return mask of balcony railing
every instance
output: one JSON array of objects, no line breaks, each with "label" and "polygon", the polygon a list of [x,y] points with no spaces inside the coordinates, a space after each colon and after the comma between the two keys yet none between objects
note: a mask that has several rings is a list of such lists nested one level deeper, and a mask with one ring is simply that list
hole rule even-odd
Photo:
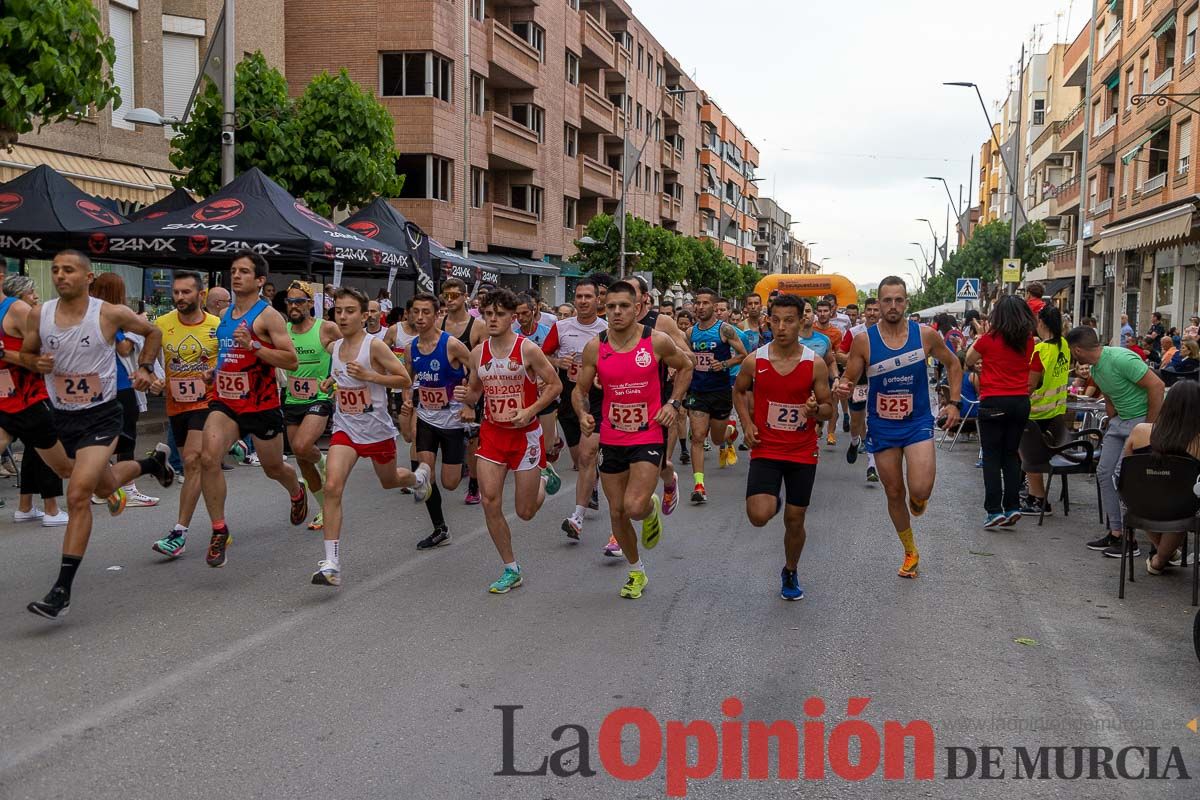
[{"label": "balcony railing", "polygon": [[1143,184],[1141,189],[1141,193],[1143,197],[1163,189],[1166,183],[1168,172],[1163,172],[1146,180]]},{"label": "balcony railing", "polygon": [[1117,114],[1115,114],[1103,120],[1097,121],[1093,138],[1100,138],[1115,128],[1117,120]]},{"label": "balcony railing", "polygon": [[1097,60],[1102,59],[1115,47],[1116,43],[1120,41],[1121,37],[1121,25],[1118,21],[1105,37]]},{"label": "balcony railing", "polygon": [[1107,197],[1109,198],[1094,203],[1091,209],[1091,213],[1094,215],[1099,215],[1107,213],[1111,211],[1113,203],[1112,197]]},{"label": "balcony railing", "polygon": [[1148,88],[1146,94],[1152,94],[1157,93],[1167,86],[1173,79],[1173,66],[1167,69],[1152,82]]}]

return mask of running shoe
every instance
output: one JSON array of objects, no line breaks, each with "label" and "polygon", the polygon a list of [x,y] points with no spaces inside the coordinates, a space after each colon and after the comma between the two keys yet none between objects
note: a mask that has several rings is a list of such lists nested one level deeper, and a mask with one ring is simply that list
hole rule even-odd
[{"label": "running shoe", "polygon": [[724,469],[727,465],[727,461],[726,448],[722,445],[718,451],[718,469]]},{"label": "running shoe", "polygon": [[504,572],[500,578],[489,586],[489,592],[496,594],[503,594],[522,585],[523,581],[522,574],[519,567],[515,570],[506,566]]},{"label": "running shoe", "polygon": [[290,498],[290,521],[292,525],[299,525],[303,523],[307,517],[308,513],[308,492],[306,484],[304,480],[300,478],[299,483],[300,491],[298,497]]},{"label": "running shoe", "polygon": [[1005,527],[1013,527],[1021,518],[1021,512],[1018,510],[1013,510],[1004,512],[1004,520],[1002,524]]},{"label": "running shoe", "polygon": [[243,463],[248,466],[261,467],[261,463],[258,455],[256,452],[250,454]]},{"label": "running shoe", "polygon": [[545,468],[541,470],[541,476],[546,482],[546,489],[547,495],[555,495],[561,487],[562,482],[560,477],[551,465],[547,464]]},{"label": "running shoe", "polygon": [[711,452],[712,446],[711,441],[706,438],[703,443],[703,447],[706,452]]},{"label": "running shoe", "polygon": [[914,517],[919,517],[925,513],[929,500],[927,499],[918,501],[911,497],[908,499],[909,510]]},{"label": "running shoe", "polygon": [[983,461],[981,457],[976,460],[975,465],[974,463],[975,468],[982,468],[983,464]]},{"label": "running shoe", "polygon": [[308,530],[316,531],[319,530],[323,530],[323,511],[318,511],[312,522],[308,526]]},{"label": "running shoe", "polygon": [[156,541],[152,546],[152,550],[166,556],[172,560],[182,555],[185,550],[185,533],[177,530],[173,530],[164,537]]},{"label": "running shoe", "polygon": [[743,440],[738,446],[737,449],[743,452],[748,452],[750,449]]},{"label": "running shoe", "polygon": [[227,529],[223,532],[213,531],[209,547],[206,558],[206,562],[210,567],[217,568],[223,567],[227,561],[226,551],[228,546],[232,541],[232,537]]},{"label": "running shoe", "polygon": [[245,461],[247,454],[247,449],[243,441],[239,440],[234,443],[228,453],[232,455],[237,463],[242,463]]},{"label": "running shoe", "polygon": [[984,522],[983,527],[987,529],[998,527],[1004,524],[1005,518],[1004,514],[1000,513],[993,513],[987,515]]},{"label": "running shoe", "polygon": [[45,514],[41,509],[34,507],[29,511],[25,512],[18,510],[13,512],[13,522],[17,523],[38,521],[44,518]]},{"label": "running shoe", "polygon": [[451,541],[451,537],[446,526],[437,526],[429,536],[419,541],[417,545],[417,550],[428,550],[449,545]]},{"label": "running shoe", "polygon": [[879,482],[879,478],[877,470],[874,466],[868,466],[866,475],[866,479],[868,482],[877,483]]},{"label": "running shoe", "polygon": [[728,466],[736,465],[738,462],[737,449],[731,444],[726,447],[727,452],[726,461]]},{"label": "running shoe", "polygon": [[906,578],[916,578],[918,574],[919,555],[915,552],[911,553],[906,553],[902,565],[898,571],[898,576]]},{"label": "running shoe", "polygon": [[32,602],[26,607],[30,612],[50,620],[58,620],[69,612],[70,600],[68,592],[62,588],[55,585],[42,600]]},{"label": "running shoe", "polygon": [[690,453],[686,446],[681,449],[681,452],[679,458],[679,463],[686,466],[691,464],[691,460]]},{"label": "running shoe", "polygon": [[832,447],[837,445],[837,439],[836,434],[833,430],[831,425],[826,437],[826,445]]},{"label": "running shoe", "polygon": [[415,503],[423,503],[431,496],[433,488],[433,479],[428,467],[425,465],[420,465],[414,474],[417,481],[412,488],[413,497]]},{"label": "running shoe", "polygon": [[164,443],[158,442],[148,457],[156,464],[152,474],[162,487],[167,488],[172,486],[175,481],[176,472],[170,464],[170,447]]},{"label": "running shoe", "polygon": [[464,499],[464,504],[469,505],[476,505],[480,504],[481,500],[480,496],[477,490],[472,491],[469,487]]},{"label": "running shoe", "polygon": [[580,540],[583,525],[582,521],[577,519],[574,515],[565,518],[560,528],[567,534],[567,537],[576,541]]},{"label": "running shoe", "polygon": [[111,516],[119,516],[125,509],[128,499],[127,495],[123,488],[119,488],[109,496],[105,501]]},{"label": "running shoe", "polygon": [[336,587],[341,585],[341,577],[339,567],[331,562],[326,560],[321,560],[318,565],[318,570],[312,575],[311,584],[318,585],[332,586]]},{"label": "running shoe", "polygon": [[321,480],[322,487],[324,487],[327,477],[327,456],[323,452],[316,466],[318,472]]},{"label": "running shoe", "polygon": [[652,496],[653,509],[651,515],[641,522],[641,543],[648,550],[655,548],[660,540],[663,529],[661,514],[661,499],[656,494]]},{"label": "running shoe", "polygon": [[613,535],[610,535],[608,542],[603,549],[603,553],[605,557],[612,557],[616,558],[623,557],[623,551]]},{"label": "running shoe", "polygon": [[847,451],[846,456],[847,463],[853,464],[857,461],[860,443],[857,443],[852,439]]},{"label": "running shoe", "polygon": [[591,510],[598,511],[599,509],[599,487],[594,485],[589,500],[587,508]]},{"label": "running shoe", "polygon": [[692,504],[701,504],[706,503],[707,499],[706,490],[704,484],[700,483],[696,483],[691,498]]},{"label": "running shoe", "polygon": [[146,495],[137,489],[136,485],[130,484],[124,488],[127,498],[126,507],[151,507],[156,506],[159,502],[159,498]]},{"label": "running shoe", "polygon": [[56,515],[44,515],[40,523],[42,527],[62,527],[67,525],[69,521],[68,511],[61,510]]},{"label": "running shoe", "polygon": [[[1102,554],[1106,557],[1115,558],[1121,558],[1124,547],[1123,541],[1118,539],[1117,543],[1105,549]],[[1132,552],[1129,554],[1133,557],[1141,557],[1141,552],[1140,547],[1136,540],[1132,543]]]},{"label": "running shoe", "polygon": [[628,574],[627,580],[620,590],[620,597],[627,599],[639,599],[648,582],[645,572],[641,570],[631,570]]},{"label": "running shoe", "polygon": [[843,432],[850,433],[850,420],[849,415],[843,415],[842,428]]},{"label": "running shoe", "polygon": [[1121,538],[1110,533],[1106,533],[1105,535],[1095,540],[1086,543],[1086,547],[1091,550],[1100,551],[1106,550],[1110,547],[1120,545]]},{"label": "running shoe", "polygon": [[804,598],[805,594],[798,582],[797,571],[789,570],[785,567],[781,573],[781,586],[780,595],[782,599],[790,601],[796,601]]},{"label": "running shoe", "polygon": [[664,488],[662,504],[662,512],[664,516],[670,515],[676,508],[678,501],[678,482],[677,475],[673,474],[670,484],[664,484]]},{"label": "running shoe", "polygon": [[1028,515],[1032,516],[1042,514],[1046,516],[1053,516],[1052,506],[1044,499],[1031,496],[1021,502],[1020,510],[1023,515]]}]

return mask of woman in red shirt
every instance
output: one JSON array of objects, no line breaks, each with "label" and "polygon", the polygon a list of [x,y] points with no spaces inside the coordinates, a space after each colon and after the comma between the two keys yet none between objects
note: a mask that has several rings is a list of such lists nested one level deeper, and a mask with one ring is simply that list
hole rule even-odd
[{"label": "woman in red shirt", "polygon": [[1019,494],[1021,471],[1018,450],[1021,436],[1029,417],[1029,366],[1034,350],[1033,332],[1035,320],[1027,304],[1013,294],[1000,297],[989,317],[989,331],[975,341],[966,357],[966,367],[980,370],[979,430],[982,448],[985,491],[985,528],[1014,525],[1020,518]]}]

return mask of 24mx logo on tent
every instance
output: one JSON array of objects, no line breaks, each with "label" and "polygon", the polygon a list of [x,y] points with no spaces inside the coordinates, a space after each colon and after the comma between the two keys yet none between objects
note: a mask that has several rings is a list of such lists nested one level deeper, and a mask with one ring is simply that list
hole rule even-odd
[{"label": "24mx logo on tent", "polygon": [[367,220],[361,220],[349,224],[346,227],[367,238],[372,239],[376,238],[380,231],[379,226],[374,222]]},{"label": "24mx logo on tent", "polygon": [[195,211],[192,215],[193,219],[199,222],[219,222],[234,218],[242,213],[244,209],[244,203],[236,198],[220,198],[206,203]]},{"label": "24mx logo on tent", "polygon": [[0,193],[0,215],[6,214],[16,210],[23,204],[23,197],[15,193]]},{"label": "24mx logo on tent", "polygon": [[109,244],[107,235],[102,233],[96,233],[89,235],[88,246],[91,253],[97,255],[101,255],[107,252]]},{"label": "24mx logo on tent", "polygon": [[121,224],[121,220],[117,215],[91,200],[83,199],[76,202],[76,207],[79,211],[102,225],[113,226]]},{"label": "24mx logo on tent", "polygon": [[303,215],[312,221],[326,228],[333,229],[337,228],[334,224],[306,206],[299,202],[295,202],[293,207]]}]

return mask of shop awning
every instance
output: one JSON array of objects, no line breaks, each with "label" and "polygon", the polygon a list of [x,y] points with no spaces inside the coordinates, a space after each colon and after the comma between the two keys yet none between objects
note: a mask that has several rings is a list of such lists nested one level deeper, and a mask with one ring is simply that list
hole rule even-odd
[{"label": "shop awning", "polygon": [[1043,298],[1052,298],[1061,291],[1073,287],[1075,282],[1075,277],[1062,277],[1043,282],[1044,293]]},{"label": "shop awning", "polygon": [[1154,30],[1154,37],[1156,38],[1160,37],[1175,27],[1176,23],[1175,11],[1173,9],[1169,16]]},{"label": "shop awning", "polygon": [[506,256],[519,267],[521,274],[549,277],[557,277],[560,273],[560,269],[558,266],[548,262],[534,260],[518,256]]},{"label": "shop awning", "polygon": [[492,268],[496,273],[514,275],[520,273],[520,269],[509,257],[496,254],[480,253],[471,253],[471,259],[484,266]]},{"label": "shop awning", "polygon": [[1142,219],[1118,225],[1101,232],[1100,239],[1092,248],[1094,253],[1103,254],[1136,249],[1187,237],[1191,232],[1195,207],[1191,202],[1147,217]]},{"label": "shop awning", "polygon": [[1118,88],[1120,81],[1119,69],[1114,71],[1104,83],[1105,87],[1114,91]]},{"label": "shop awning", "polygon": [[10,181],[38,166],[47,165],[65,177],[83,192],[96,196],[134,204],[149,205],[171,193],[173,189],[170,172],[17,144],[8,152],[0,151],[0,182]]}]

